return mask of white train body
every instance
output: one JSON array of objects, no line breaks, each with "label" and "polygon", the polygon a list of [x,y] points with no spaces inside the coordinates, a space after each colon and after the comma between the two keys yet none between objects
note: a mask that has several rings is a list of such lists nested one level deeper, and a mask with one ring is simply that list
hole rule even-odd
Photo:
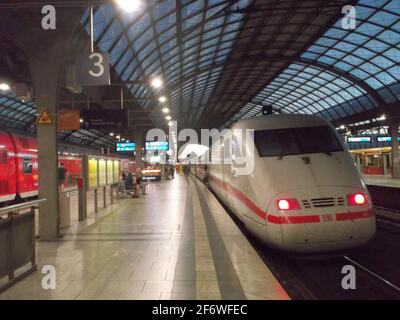
[{"label": "white train body", "polygon": [[[238,218],[243,221],[247,229],[266,244],[277,249],[296,252],[328,252],[349,249],[365,244],[374,236],[376,223],[370,196],[350,154],[334,128],[320,117],[301,115],[268,115],[238,122],[230,129],[254,129],[255,144],[254,153],[254,172],[249,175],[236,175],[235,164],[201,164],[198,159],[192,169],[199,178],[204,178],[206,171],[210,187]],[[301,146],[296,147],[296,140]],[[225,143],[221,143],[222,150]]]}]

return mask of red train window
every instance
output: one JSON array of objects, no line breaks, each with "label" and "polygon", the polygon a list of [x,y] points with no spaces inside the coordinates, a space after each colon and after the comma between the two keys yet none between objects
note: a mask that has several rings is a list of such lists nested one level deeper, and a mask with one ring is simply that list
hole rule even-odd
[{"label": "red train window", "polygon": [[31,174],[33,169],[33,166],[32,159],[28,159],[26,158],[24,159],[23,160],[23,172],[26,174]]}]

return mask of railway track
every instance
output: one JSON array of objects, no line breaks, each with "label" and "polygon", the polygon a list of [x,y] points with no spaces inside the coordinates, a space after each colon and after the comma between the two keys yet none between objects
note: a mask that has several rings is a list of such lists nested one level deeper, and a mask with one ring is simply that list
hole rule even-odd
[{"label": "railway track", "polygon": [[[383,208],[376,208],[378,224],[377,234],[373,241],[365,248],[347,255],[327,256],[322,256],[310,258],[296,257],[274,251],[266,247],[256,239],[247,233],[243,224],[217,196],[214,192],[213,194],[242,231],[268,267],[280,282],[292,299],[305,300],[328,299],[343,300],[366,299],[376,300],[391,299],[400,300],[400,257],[397,259],[397,252],[400,252],[400,243],[397,232],[400,232],[400,224],[393,220],[393,214],[398,214]],[[350,265],[354,267],[356,272],[356,289],[343,289],[342,280],[345,275],[342,270],[345,265]],[[387,228],[389,222],[391,228]]]},{"label": "railway track", "polygon": [[378,227],[384,228],[388,230],[393,232],[400,233],[400,210],[393,209],[376,206],[374,207],[378,224]]}]

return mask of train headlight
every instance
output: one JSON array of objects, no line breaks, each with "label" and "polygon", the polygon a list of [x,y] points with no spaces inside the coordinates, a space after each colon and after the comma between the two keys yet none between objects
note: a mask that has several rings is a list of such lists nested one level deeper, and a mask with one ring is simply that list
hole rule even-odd
[{"label": "train headlight", "polygon": [[367,198],[365,194],[361,193],[355,193],[357,194],[353,194],[347,195],[348,205],[353,206],[361,206],[366,204],[367,202]]},{"label": "train headlight", "polygon": [[295,210],[300,209],[300,206],[298,201],[296,200],[298,199],[278,199],[280,200],[276,200],[276,205],[279,210],[283,210],[286,211],[291,210]]}]

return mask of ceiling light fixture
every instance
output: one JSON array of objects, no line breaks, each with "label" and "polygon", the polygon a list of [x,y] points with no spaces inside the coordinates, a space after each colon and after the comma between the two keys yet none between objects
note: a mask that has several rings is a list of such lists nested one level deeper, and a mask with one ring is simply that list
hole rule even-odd
[{"label": "ceiling light fixture", "polygon": [[377,119],[378,121],[382,121],[386,120],[386,115],[384,114],[378,118]]},{"label": "ceiling light fixture", "polygon": [[171,116],[166,116],[166,120],[171,120]]},{"label": "ceiling light fixture", "polygon": [[136,11],[140,8],[141,1],[137,0],[116,0],[116,1],[120,8],[129,13]]},{"label": "ceiling light fixture", "polygon": [[159,100],[159,102],[163,103],[167,100],[165,96],[161,96],[158,100]]},{"label": "ceiling light fixture", "polygon": [[168,110],[170,109],[166,107],[162,109],[163,113],[169,113],[170,110]]},{"label": "ceiling light fixture", "polygon": [[7,91],[11,90],[11,88],[9,84],[5,82],[1,82],[3,83],[0,83],[0,91]]},{"label": "ceiling light fixture", "polygon": [[153,86],[155,88],[160,88],[162,85],[163,84],[161,79],[159,78],[154,78],[151,82],[151,86]]}]

